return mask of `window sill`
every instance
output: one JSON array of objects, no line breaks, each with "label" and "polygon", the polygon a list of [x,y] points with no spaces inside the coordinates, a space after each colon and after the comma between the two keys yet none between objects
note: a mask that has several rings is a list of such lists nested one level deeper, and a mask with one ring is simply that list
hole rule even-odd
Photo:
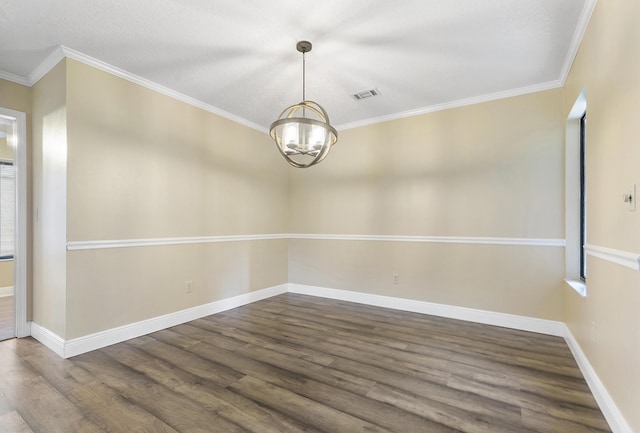
[{"label": "window sill", "polygon": [[576,291],[581,297],[586,298],[587,294],[587,290],[586,285],[584,282],[576,280],[568,279],[563,280]]}]

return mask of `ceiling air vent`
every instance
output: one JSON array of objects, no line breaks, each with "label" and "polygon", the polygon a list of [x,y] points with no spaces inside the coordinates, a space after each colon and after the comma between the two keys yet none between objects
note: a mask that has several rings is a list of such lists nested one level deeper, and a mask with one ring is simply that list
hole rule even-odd
[{"label": "ceiling air vent", "polygon": [[362,91],[352,94],[352,97],[357,101],[380,95],[380,91],[376,88],[372,88],[372,89]]}]

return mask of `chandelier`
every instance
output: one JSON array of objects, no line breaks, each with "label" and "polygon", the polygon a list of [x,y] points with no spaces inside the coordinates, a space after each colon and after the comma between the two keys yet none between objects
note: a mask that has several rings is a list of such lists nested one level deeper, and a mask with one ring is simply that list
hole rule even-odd
[{"label": "chandelier", "polygon": [[281,113],[277,120],[270,125],[270,135],[275,142],[279,151],[289,164],[297,168],[306,168],[317,164],[325,158],[331,148],[337,141],[337,131],[330,125],[327,113],[319,104],[313,101],[307,101],[305,92],[306,82],[306,73],[305,54],[312,50],[312,44],[307,41],[299,41],[296,46],[297,50],[302,53],[302,102],[288,107]]}]

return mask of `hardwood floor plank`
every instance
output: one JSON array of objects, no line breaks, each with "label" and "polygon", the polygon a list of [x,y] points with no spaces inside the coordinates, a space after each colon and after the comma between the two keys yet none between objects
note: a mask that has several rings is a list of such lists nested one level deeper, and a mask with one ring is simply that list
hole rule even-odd
[{"label": "hardwood floor plank", "polygon": [[[429,420],[413,416],[392,406],[381,404],[366,397],[368,390],[359,390],[351,386],[351,382],[331,380],[330,373],[323,377],[316,376],[319,380],[310,379],[308,370],[299,370],[295,375],[303,380],[295,381],[280,381],[281,375],[272,374],[260,375],[259,379],[274,385],[283,387],[295,393],[327,406],[383,427],[391,429],[402,423],[404,432],[450,432],[451,430]],[[257,361],[274,366],[287,373],[292,372],[290,363],[284,362],[280,353],[254,347],[247,347],[240,352]],[[323,372],[328,373],[330,369],[324,368]],[[251,373],[252,378],[255,373]]]},{"label": "hardwood floor plank", "polygon": [[95,351],[75,357],[75,362],[111,388],[116,390],[125,397],[163,421],[179,432],[188,431],[198,432],[243,433],[248,431],[213,412],[209,412],[205,408],[189,398],[174,392],[170,392],[168,388],[158,383],[149,381],[144,375],[115,361],[100,351]]},{"label": "hardwood floor plank", "polygon": [[581,423],[578,423],[563,419],[556,418],[544,412],[535,412],[525,409],[523,411],[523,421],[526,426],[533,428],[537,431],[554,431],[566,433],[595,433],[610,432],[608,426],[603,429]]},{"label": "hardwood floor plank", "polygon": [[[304,426],[277,413],[270,412],[253,402],[235,394],[208,379],[196,375],[155,358],[152,358],[146,362],[133,364],[132,368],[148,377],[150,381],[155,381],[178,393],[195,401],[207,409],[215,412],[227,419],[252,432],[292,433],[303,430]],[[128,356],[127,351],[141,351],[141,349],[125,344],[119,344],[119,350],[109,352],[109,355],[125,364],[135,357]]]},{"label": "hardwood floor plank", "polygon": [[15,335],[15,315],[14,296],[4,296],[0,298],[0,341],[9,338],[13,338]]},{"label": "hardwood floor plank", "polygon": [[3,344],[0,348],[0,391],[12,407],[14,407],[23,419],[35,433],[43,432],[50,433],[64,433],[80,431],[90,433],[104,433],[104,431],[87,419],[83,413],[61,393],[59,392],[41,376],[36,373],[21,360],[12,358],[5,349]]},{"label": "hardwood floor plank", "polygon": [[26,423],[18,413],[17,411],[13,411],[0,415],[0,433],[33,433],[33,431]]},{"label": "hardwood floor plank", "polygon": [[172,428],[139,406],[133,404],[121,395],[98,380],[75,363],[61,358],[43,346],[38,344],[25,359],[27,363],[73,403],[94,423],[106,431],[123,431],[157,433],[176,433],[176,430]]},{"label": "hardwood floor plank", "polygon": [[538,433],[611,432],[564,341],[560,338],[341,301],[291,294],[284,294],[64,360],[30,338],[0,342],[0,431],[42,433],[221,432],[230,433],[451,432],[474,433]]},{"label": "hardwood floor plank", "polygon": [[524,433],[533,432],[523,426],[519,417],[511,422],[499,418],[482,416],[466,410],[465,401],[460,401],[457,408],[424,397],[415,395],[385,386],[378,386],[369,392],[368,396],[378,401],[390,404],[410,412],[429,419],[457,430],[469,433],[510,433],[516,431]]},{"label": "hardwood floor plank", "polygon": [[247,376],[229,387],[238,393],[284,413],[293,418],[297,419],[303,423],[314,426],[321,426],[322,430],[328,432],[359,432],[382,433],[389,433],[393,431],[375,425],[321,404],[292,392],[256,379],[251,376]]}]

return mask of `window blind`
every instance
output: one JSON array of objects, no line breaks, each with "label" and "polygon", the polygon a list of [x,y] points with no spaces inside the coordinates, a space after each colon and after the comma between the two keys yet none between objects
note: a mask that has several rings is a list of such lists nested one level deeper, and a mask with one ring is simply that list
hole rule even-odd
[{"label": "window blind", "polygon": [[12,259],[14,254],[15,226],[15,168],[12,162],[8,162],[0,161],[0,259]]}]

